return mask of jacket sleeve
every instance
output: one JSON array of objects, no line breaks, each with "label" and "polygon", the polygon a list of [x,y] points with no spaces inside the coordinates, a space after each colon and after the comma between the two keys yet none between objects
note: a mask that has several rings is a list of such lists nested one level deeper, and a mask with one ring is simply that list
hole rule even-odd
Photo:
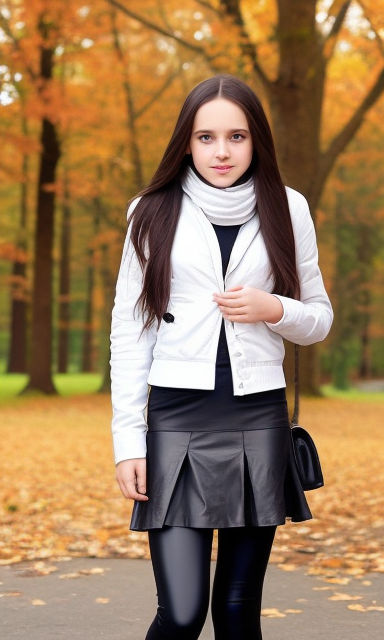
[{"label": "jacket sleeve", "polygon": [[[112,313],[110,341],[111,392],[112,412],[112,430],[115,464],[125,459],[140,458],[146,457],[146,434],[147,428],[145,413],[148,397],[148,386],[147,379],[152,360],[153,347],[156,341],[156,330],[153,326],[139,337],[143,325],[141,312],[138,305],[134,314],[134,306],[142,290],[143,274],[132,243],[130,239],[131,225],[128,226],[116,287],[116,292]],[[131,213],[137,201],[135,199],[128,209],[127,216]]]},{"label": "jacket sleeve", "polygon": [[291,219],[295,238],[296,256],[297,267],[301,290],[300,300],[274,294],[281,302],[284,310],[282,318],[276,323],[265,322],[271,330],[279,334],[285,339],[301,345],[309,345],[324,340],[328,334],[333,321],[333,312],[330,300],[325,289],[318,263],[318,252],[314,225],[307,202],[303,195],[293,190],[289,190],[294,197],[288,195],[290,202]]}]

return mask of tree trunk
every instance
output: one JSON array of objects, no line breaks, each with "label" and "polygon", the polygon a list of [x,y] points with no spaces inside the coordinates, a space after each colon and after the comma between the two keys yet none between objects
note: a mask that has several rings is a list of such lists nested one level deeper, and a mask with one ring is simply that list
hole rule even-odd
[{"label": "tree trunk", "polygon": [[[94,334],[93,329],[93,316],[94,312],[93,305],[93,295],[95,279],[94,266],[93,262],[94,258],[94,250],[91,246],[87,251],[87,283],[86,302],[82,350],[82,372],[91,372],[95,370],[94,362],[93,341]],[[100,229],[101,207],[99,199],[96,197],[94,201],[93,235],[96,236]],[[98,168],[100,180],[101,180],[102,172],[101,167]]]},{"label": "tree trunk", "polygon": [[82,361],[81,370],[84,372],[91,372],[94,370],[93,361],[93,351],[92,347],[93,343],[93,330],[92,326],[93,312],[93,299],[92,301],[94,285],[94,269],[92,264],[93,254],[93,249],[88,249],[87,254],[88,268],[87,266],[86,289],[86,300],[84,326],[82,348]]},{"label": "tree trunk", "polygon": [[[335,296],[335,323],[333,335],[332,356],[331,360],[332,368],[332,378],[334,386],[339,389],[345,389],[349,387],[350,381],[350,372],[353,366],[354,356],[353,343],[355,339],[357,325],[359,318],[356,302],[359,289],[356,274],[356,241],[357,229],[351,224],[347,214],[350,207],[341,188],[336,194],[335,217],[335,249],[336,253],[334,290]],[[346,180],[344,167],[340,167],[338,171],[339,184],[344,184]]]},{"label": "tree trunk", "polygon": [[61,245],[60,259],[59,290],[58,339],[58,373],[67,373],[68,365],[69,332],[70,316],[70,265],[71,221],[70,198],[68,182],[68,178],[66,174],[64,176],[64,188],[62,214]]},{"label": "tree trunk", "polygon": [[371,284],[375,267],[374,265],[376,256],[381,247],[380,239],[378,239],[377,228],[369,222],[369,209],[367,222],[360,223],[357,230],[357,264],[359,264],[359,292],[358,301],[360,321],[359,320],[360,358],[358,369],[358,374],[360,378],[365,379],[369,378],[371,374],[370,339],[370,331],[372,297]]},{"label": "tree trunk", "polygon": [[364,316],[363,323],[360,334],[361,351],[360,360],[358,371],[359,378],[364,379],[369,379],[371,376],[371,369],[370,346],[370,339],[369,332],[370,316],[367,312]]},{"label": "tree trunk", "polygon": [[[283,177],[285,183],[304,194],[307,198],[314,218],[317,203],[312,198],[313,182],[317,174],[317,168],[325,67],[318,41],[315,16],[315,3],[301,0],[290,4],[280,0],[277,33],[280,51],[280,61],[277,81],[269,85],[268,97],[277,154]],[[319,395],[319,374],[317,362],[316,345],[311,345],[300,349],[300,389],[303,394]],[[289,394],[293,383],[294,359],[294,346],[286,344],[285,367]]]},{"label": "tree trunk", "polygon": [[[23,392],[34,390],[49,394],[56,393],[51,370],[52,338],[52,288],[54,223],[55,197],[54,187],[56,168],[60,155],[60,148],[57,132],[54,124],[45,115],[42,120],[41,139],[41,147],[38,182],[37,207],[35,238],[35,256],[33,294],[33,305],[31,335],[31,360],[29,364],[29,381]],[[47,37],[47,28],[44,24],[39,24],[43,42],[40,58],[40,75],[43,86],[52,79],[54,48],[43,47]]]},{"label": "tree trunk", "polygon": [[[27,370],[27,311],[28,305],[26,297],[26,261],[16,259],[13,265],[12,275],[14,284],[12,287],[11,296],[10,345],[7,369],[7,373],[25,373]],[[26,234],[28,190],[28,180],[29,158],[27,153],[23,153],[22,160],[22,180],[20,188],[20,215],[19,238],[16,245],[25,253],[27,249]],[[24,135],[28,134],[26,118],[22,115],[22,130]]]},{"label": "tree trunk", "polygon": [[110,368],[109,363],[110,347],[109,343],[110,323],[115,291],[115,286],[110,269],[108,265],[108,246],[104,244],[101,248],[102,253],[101,264],[101,277],[103,285],[105,304],[105,313],[103,317],[104,321],[102,323],[102,334],[109,338],[101,343],[106,347],[102,351],[102,362],[104,362],[104,376],[100,387],[99,392],[110,392]]},{"label": "tree trunk", "polygon": [[307,197],[313,214],[317,205],[312,196],[314,183],[317,173],[319,144],[325,73],[325,64],[316,27],[316,2],[306,0],[297,0],[293,3],[279,0],[279,16],[277,28],[277,38],[279,43],[280,59],[277,81],[268,84],[268,94],[272,123],[278,158],[286,184],[300,191]]}]

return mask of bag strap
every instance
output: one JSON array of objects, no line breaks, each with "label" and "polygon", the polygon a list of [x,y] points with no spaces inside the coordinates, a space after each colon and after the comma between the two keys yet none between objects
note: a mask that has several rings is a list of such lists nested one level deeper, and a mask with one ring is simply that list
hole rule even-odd
[{"label": "bag strap", "polygon": [[294,407],[293,414],[291,420],[291,426],[298,425],[299,409],[299,390],[300,392],[299,385],[299,345],[295,343],[294,360]]}]

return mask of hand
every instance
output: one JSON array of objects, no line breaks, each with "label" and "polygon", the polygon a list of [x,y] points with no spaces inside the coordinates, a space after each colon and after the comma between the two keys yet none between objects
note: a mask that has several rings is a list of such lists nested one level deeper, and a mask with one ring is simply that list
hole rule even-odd
[{"label": "hand", "polygon": [[281,302],[277,297],[263,290],[252,287],[239,285],[228,290],[220,294],[214,293],[212,298],[218,305],[223,317],[233,322],[242,323],[253,323],[261,321],[275,323],[279,321],[283,316],[284,310]]},{"label": "hand", "polygon": [[148,496],[143,495],[146,491],[146,458],[138,458],[134,459],[129,459],[121,461],[116,465],[116,479],[119,485],[121,491],[126,498],[130,498],[135,500],[144,501],[149,500]]}]

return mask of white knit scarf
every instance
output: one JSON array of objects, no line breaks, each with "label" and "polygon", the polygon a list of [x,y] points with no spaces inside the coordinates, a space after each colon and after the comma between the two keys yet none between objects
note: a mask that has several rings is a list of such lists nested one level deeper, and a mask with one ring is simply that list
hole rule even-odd
[{"label": "white knit scarf", "polygon": [[242,184],[224,188],[217,188],[210,185],[201,180],[191,167],[188,167],[182,179],[182,189],[203,212],[211,223],[226,226],[242,224],[251,219],[255,213],[256,201],[256,195],[254,187],[254,181],[252,177]]}]

